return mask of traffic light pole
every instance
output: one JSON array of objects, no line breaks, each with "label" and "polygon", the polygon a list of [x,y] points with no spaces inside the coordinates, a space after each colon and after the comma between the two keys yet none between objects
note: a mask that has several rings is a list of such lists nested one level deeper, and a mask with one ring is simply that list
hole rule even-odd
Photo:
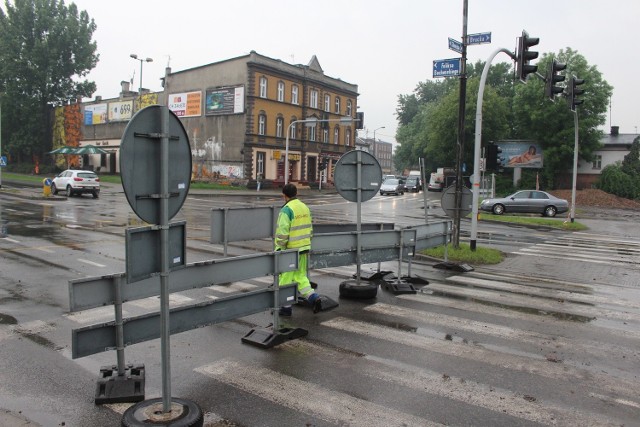
[{"label": "traffic light pole", "polygon": [[573,224],[575,217],[575,204],[576,194],[577,174],[578,154],[579,142],[579,138],[578,117],[577,110],[573,110],[574,120],[574,133],[575,137],[574,146],[574,158],[573,167],[572,188],[571,205],[570,216],[570,220]]},{"label": "traffic light pole", "polygon": [[472,251],[476,250],[478,218],[478,210],[480,179],[480,160],[481,146],[482,124],[482,109],[484,89],[491,64],[494,58],[501,52],[508,54],[512,59],[516,60],[516,55],[506,49],[502,48],[495,51],[487,60],[484,67],[479,86],[477,101],[476,112],[475,142],[474,149],[474,156],[472,192],[472,213],[471,224],[470,247]]}]

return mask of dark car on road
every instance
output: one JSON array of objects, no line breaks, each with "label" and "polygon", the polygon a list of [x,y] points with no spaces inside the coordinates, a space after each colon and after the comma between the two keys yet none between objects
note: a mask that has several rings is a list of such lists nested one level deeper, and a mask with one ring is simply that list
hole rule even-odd
[{"label": "dark car on road", "polygon": [[558,198],[546,192],[537,190],[522,190],[503,198],[492,198],[483,200],[479,209],[498,215],[505,213],[537,213],[544,216],[553,217],[558,213],[562,213],[567,212],[569,206],[567,200]]},{"label": "dark car on road", "polygon": [[407,192],[420,192],[422,189],[422,184],[421,180],[419,176],[409,175],[406,180],[405,185]]}]

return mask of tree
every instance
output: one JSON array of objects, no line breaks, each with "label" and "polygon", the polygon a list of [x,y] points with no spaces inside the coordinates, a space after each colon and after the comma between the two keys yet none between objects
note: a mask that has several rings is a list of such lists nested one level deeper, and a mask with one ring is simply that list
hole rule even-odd
[{"label": "tree", "polygon": [[12,4],[5,0],[5,10],[0,9],[0,90],[2,94],[3,118],[2,128],[4,148],[15,161],[33,160],[51,148],[51,108],[84,97],[91,97],[96,89],[95,83],[82,79],[96,66],[99,57],[96,53],[97,45],[92,39],[96,26],[85,11],[79,13],[76,5],[72,3],[67,7],[63,0],[14,0]]},{"label": "tree", "polygon": [[[551,189],[554,185],[555,174],[572,169],[575,141],[574,118],[567,101],[563,96],[557,96],[554,102],[550,102],[544,95],[544,81],[530,77],[526,85],[518,85],[515,92],[514,103],[514,125],[512,139],[530,139],[540,142],[544,151],[544,163],[543,174]],[[585,80],[585,93],[581,96],[585,102],[578,107],[579,145],[579,156],[588,162],[592,160],[593,151],[599,148],[602,132],[597,128],[605,123],[608,101],[613,89],[604,79],[595,66],[589,66],[585,58],[569,48],[557,54],[544,54],[538,63],[538,70],[546,70],[554,59],[561,63],[567,64],[565,83],[569,82],[572,75]]]},{"label": "tree", "polygon": [[640,177],[640,137],[636,137],[633,142],[631,146],[630,152],[624,156],[621,167],[623,172],[629,175],[633,176]]}]

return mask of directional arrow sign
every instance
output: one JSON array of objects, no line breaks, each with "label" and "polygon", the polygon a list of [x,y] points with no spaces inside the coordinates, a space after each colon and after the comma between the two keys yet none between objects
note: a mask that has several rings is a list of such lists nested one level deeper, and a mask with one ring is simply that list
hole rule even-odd
[{"label": "directional arrow sign", "polygon": [[450,59],[437,60],[433,61],[433,77],[443,77],[458,76],[460,73],[460,58],[454,58]]},{"label": "directional arrow sign", "polygon": [[0,167],[4,167],[7,166],[7,157],[5,156],[1,156],[0,159]]},{"label": "directional arrow sign", "polygon": [[467,36],[467,45],[490,43],[491,43],[491,32],[484,32],[486,33],[482,33],[472,34]]},{"label": "directional arrow sign", "polygon": [[454,39],[450,38],[448,38],[448,41],[449,49],[459,53],[462,53],[463,47],[462,43]]}]

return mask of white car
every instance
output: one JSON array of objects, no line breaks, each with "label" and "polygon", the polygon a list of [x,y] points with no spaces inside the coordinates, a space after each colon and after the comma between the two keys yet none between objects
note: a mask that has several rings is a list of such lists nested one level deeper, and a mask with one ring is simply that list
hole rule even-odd
[{"label": "white car", "polygon": [[98,198],[100,190],[100,184],[98,175],[92,171],[76,170],[69,169],[62,172],[53,179],[51,186],[51,191],[54,195],[63,190],[68,198],[75,194],[79,194],[88,193],[92,194],[94,198]]}]

